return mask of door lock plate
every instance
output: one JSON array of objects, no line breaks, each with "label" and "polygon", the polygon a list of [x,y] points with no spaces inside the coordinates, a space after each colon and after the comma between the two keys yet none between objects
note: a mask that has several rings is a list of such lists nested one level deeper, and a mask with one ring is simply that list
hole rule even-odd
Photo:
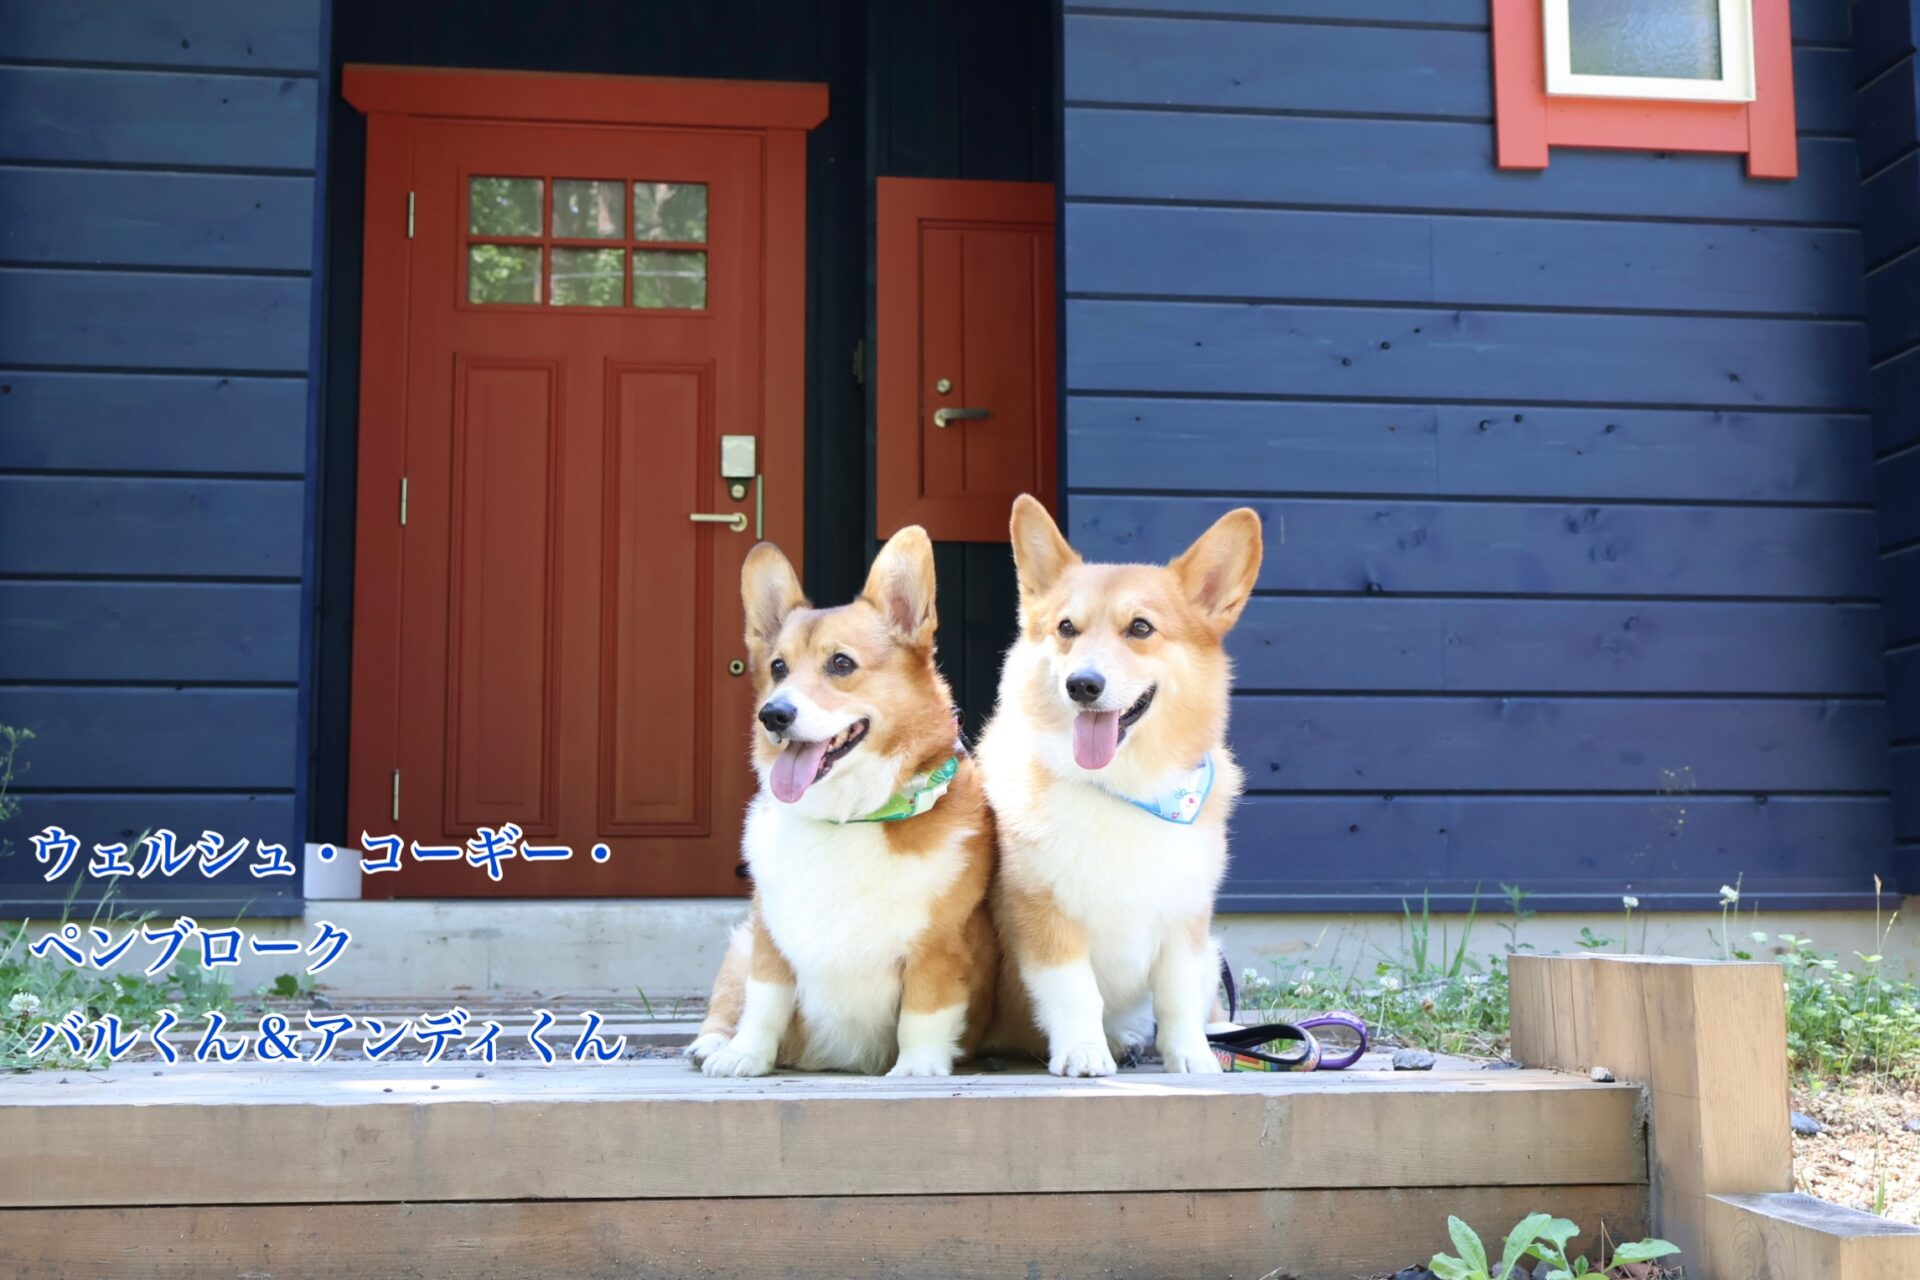
[{"label": "door lock plate", "polygon": [[722,435],[720,443],[721,478],[731,480],[750,480],[756,475],[756,438],[751,435]]}]

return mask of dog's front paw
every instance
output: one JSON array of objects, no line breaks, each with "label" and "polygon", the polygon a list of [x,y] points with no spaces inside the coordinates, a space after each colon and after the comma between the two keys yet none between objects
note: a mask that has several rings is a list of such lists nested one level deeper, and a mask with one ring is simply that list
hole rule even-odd
[{"label": "dog's front paw", "polygon": [[730,1038],[720,1033],[704,1033],[682,1049],[682,1056],[690,1060],[694,1066],[701,1066],[709,1058],[728,1044]]},{"label": "dog's front paw", "polygon": [[903,1050],[893,1067],[886,1073],[891,1077],[933,1077],[948,1076],[952,1074],[952,1056],[936,1050]]},{"label": "dog's front paw", "polygon": [[1114,1075],[1117,1069],[1114,1057],[1104,1042],[1067,1045],[1056,1048],[1050,1056],[1049,1071],[1056,1075],[1074,1077],[1092,1077]]},{"label": "dog's front paw", "polygon": [[774,1053],[771,1049],[763,1050],[751,1045],[743,1046],[737,1037],[708,1056],[700,1066],[706,1076],[716,1078],[740,1078],[767,1075],[773,1070]]},{"label": "dog's front paw", "polygon": [[1169,1073],[1189,1073],[1196,1074],[1219,1073],[1224,1069],[1205,1040],[1199,1040],[1178,1045],[1163,1045],[1160,1050],[1164,1069]]}]

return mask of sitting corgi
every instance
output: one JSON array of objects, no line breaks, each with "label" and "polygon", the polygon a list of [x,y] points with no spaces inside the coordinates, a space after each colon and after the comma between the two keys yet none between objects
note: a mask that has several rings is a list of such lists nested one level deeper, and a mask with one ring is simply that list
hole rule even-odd
[{"label": "sitting corgi", "polygon": [[998,955],[986,901],[994,864],[994,831],[976,766],[958,744],[951,694],[934,661],[935,581],[932,545],[923,529],[909,526],[885,545],[858,600],[840,608],[812,609],[787,558],[770,543],[753,547],[742,568],[746,640],[758,703],[753,756],[763,786],[748,807],[742,846],[755,884],[750,919],[734,932],[699,1035],[684,1052],[710,1076],[757,1076],[780,1066],[913,1076],[943,1076],[979,1043],[991,1014]]},{"label": "sitting corgi", "polygon": [[1230,672],[1223,642],[1253,590],[1262,557],[1261,522],[1251,509],[1232,510],[1167,567],[1083,564],[1039,502],[1024,494],[1014,505],[1010,528],[1020,592],[1020,631],[1003,669],[996,709],[979,745],[979,762],[999,829],[1001,857],[992,910],[1006,958],[993,1046],[1040,1053],[1056,1075],[1101,1076],[1152,1038],[1169,1072],[1220,1071],[1206,1038],[1221,962],[1210,932],[1212,904],[1226,865],[1226,825],[1243,780],[1226,743]]}]

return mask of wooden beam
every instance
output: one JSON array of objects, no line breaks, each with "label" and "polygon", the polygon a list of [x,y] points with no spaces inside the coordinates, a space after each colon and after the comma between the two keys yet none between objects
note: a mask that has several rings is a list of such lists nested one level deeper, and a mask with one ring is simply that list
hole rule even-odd
[{"label": "wooden beam", "polygon": [[217,1275],[463,1280],[477,1272],[573,1280],[619,1275],[697,1275],[707,1280],[884,1275],[902,1280],[1097,1275],[1122,1280],[1279,1273],[1305,1280],[1343,1280],[1397,1268],[1448,1248],[1446,1216],[1457,1213],[1493,1240],[1529,1211],[1547,1210],[1583,1224],[1589,1244],[1603,1226],[1614,1239],[1637,1239],[1645,1230],[1644,1189],[1633,1185],[1245,1192],[686,1200],[636,1200],[0,1211],[9,1271],[29,1275],[83,1275],[104,1280],[190,1280]]},{"label": "wooden beam", "polygon": [[755,1081],[709,1081],[677,1062],[655,1060],[577,1069],[500,1062],[478,1079],[471,1064],[332,1064],[291,1068],[141,1067],[0,1080],[0,1126],[11,1158],[0,1163],[0,1207],[956,1194],[1509,1185],[1520,1187],[1645,1183],[1647,1155],[1635,1116],[1641,1091],[1532,1072],[1443,1072],[1417,1079],[1386,1072],[1276,1076],[1174,1077],[1150,1071],[1090,1082],[1011,1072],[922,1081],[781,1075]]},{"label": "wooden beam", "polygon": [[1643,1083],[1648,1090],[1654,1230],[1681,1247],[1683,1258],[1710,1280],[1723,1276],[1722,1261],[1738,1256],[1725,1213],[1710,1209],[1710,1198],[1725,1195],[1777,1196],[1793,1186],[1783,975],[1773,963],[1725,963],[1628,956],[1519,956],[1511,967],[1514,1057],[1528,1064],[1581,1072],[1603,1065],[1618,1079]]},{"label": "wooden beam", "polygon": [[1706,1227],[1715,1244],[1712,1280],[1906,1280],[1920,1271],[1920,1228],[1838,1206],[1802,1194],[1711,1195],[1706,1202]]}]

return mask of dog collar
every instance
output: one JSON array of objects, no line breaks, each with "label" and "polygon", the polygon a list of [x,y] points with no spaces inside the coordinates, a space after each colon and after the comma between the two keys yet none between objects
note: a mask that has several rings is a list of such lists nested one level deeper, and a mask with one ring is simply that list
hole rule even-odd
[{"label": "dog collar", "polygon": [[1189,825],[1196,821],[1214,784],[1214,768],[1210,753],[1186,778],[1168,790],[1147,799],[1141,799],[1109,791],[1114,796],[1163,820],[1182,825]]},{"label": "dog collar", "polygon": [[905,792],[897,793],[875,811],[863,817],[845,820],[851,823],[884,822],[902,821],[927,812],[948,790],[957,774],[960,757],[952,755],[925,777],[917,787]]}]

